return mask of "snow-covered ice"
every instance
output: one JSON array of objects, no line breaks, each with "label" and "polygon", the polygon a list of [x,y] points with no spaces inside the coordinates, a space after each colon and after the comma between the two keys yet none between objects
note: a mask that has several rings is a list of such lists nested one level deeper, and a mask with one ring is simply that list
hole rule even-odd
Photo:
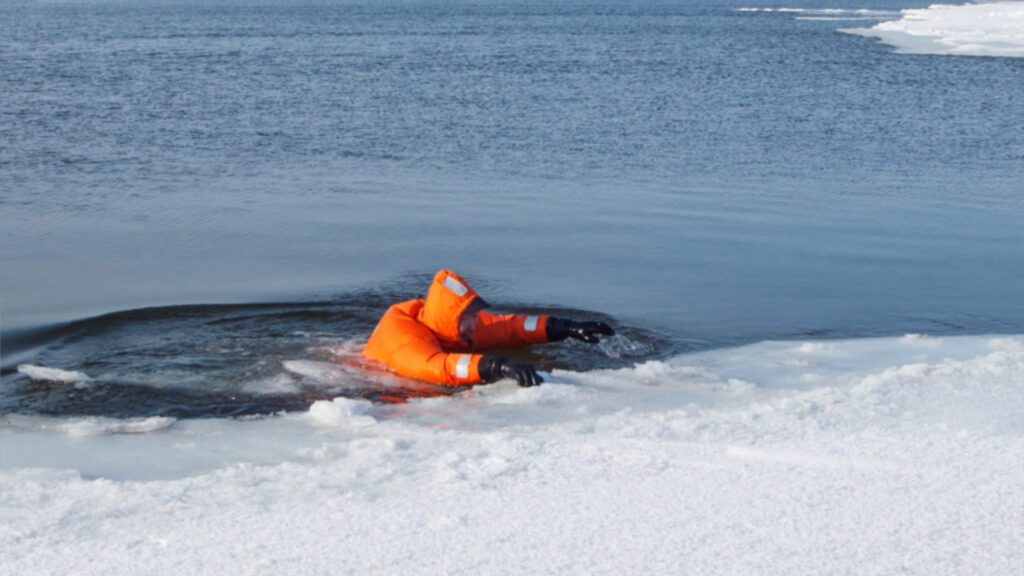
[{"label": "snow-covered ice", "polygon": [[1024,1],[1009,1],[955,5],[937,4],[921,9],[904,9],[900,19],[882,22],[869,28],[853,28],[841,30],[848,33],[874,37],[904,53],[984,56],[1024,57]]},{"label": "snow-covered ice", "polygon": [[23,374],[34,380],[68,383],[74,383],[78,384],[87,382],[90,380],[89,376],[81,372],[27,364],[22,364],[17,367],[18,372]]},{"label": "snow-covered ice", "polygon": [[139,418],[125,418],[87,417],[53,418],[15,414],[9,414],[0,418],[0,424],[15,429],[24,429],[61,432],[71,438],[117,434],[139,434],[157,431],[172,425],[176,420],[175,418],[158,416]]},{"label": "snow-covered ice", "polygon": [[[97,433],[77,434],[69,419],[9,416],[0,423],[0,563],[5,574],[199,574],[674,573],[695,574],[1024,574],[1024,336],[908,337],[835,341],[773,342],[685,355],[617,370],[550,373],[548,385],[525,390],[505,382],[460,394],[389,406],[348,399],[316,402],[307,412],[233,420],[139,421],[120,427],[105,419],[92,422]],[[322,366],[292,363],[289,367],[315,378]]]}]

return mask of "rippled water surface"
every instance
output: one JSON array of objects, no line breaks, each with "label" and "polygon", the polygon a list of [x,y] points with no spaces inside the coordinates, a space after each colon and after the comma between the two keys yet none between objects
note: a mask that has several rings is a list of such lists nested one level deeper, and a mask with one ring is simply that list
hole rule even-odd
[{"label": "rippled water surface", "polygon": [[[535,361],[577,369],[611,366],[683,350],[775,338],[1023,331],[1024,276],[1024,59],[905,55],[865,38],[838,33],[843,21],[796,19],[792,14],[740,11],[730,2],[629,3],[317,2],[186,2],[19,3],[0,6],[0,304],[4,329],[4,410],[126,414],[235,415],[300,407],[339,390],[308,385],[281,362],[322,362],[359,343],[387,303],[423,290],[417,283],[438,267],[454,267],[504,307],[552,308],[568,315],[608,314],[630,336],[616,350],[537,349]],[[86,386],[47,387],[13,371],[20,361],[82,371],[97,380]],[[892,4],[824,2],[814,6],[893,9]]]},{"label": "rippled water surface", "polygon": [[[306,409],[313,401],[341,396],[397,404],[413,397],[428,397],[466,392],[466,388],[449,388],[417,383],[381,373],[363,362],[358,353],[376,322],[391,302],[417,296],[411,292],[353,293],[332,301],[276,304],[183,306],[145,309],[107,315],[31,333],[24,339],[39,344],[30,351],[33,364],[20,364],[20,374],[10,379],[0,400],[0,411],[55,415],[207,417],[240,416]],[[655,332],[617,324],[613,319],[579,310],[516,307],[527,312],[606,320],[617,326],[618,334],[594,347],[571,341],[528,350],[499,351],[495,353],[533,363],[541,370],[561,369],[582,370],[628,366],[637,361],[666,357],[673,352],[700,346],[698,342],[685,343]],[[429,282],[430,278],[412,277],[395,283],[402,287]],[[47,367],[64,366],[55,376]]]}]

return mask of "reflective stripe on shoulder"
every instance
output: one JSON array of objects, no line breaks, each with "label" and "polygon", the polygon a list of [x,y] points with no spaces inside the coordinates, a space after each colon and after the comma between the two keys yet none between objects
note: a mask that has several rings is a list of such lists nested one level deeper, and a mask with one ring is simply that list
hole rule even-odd
[{"label": "reflective stripe on shoulder", "polygon": [[471,359],[471,356],[465,354],[460,356],[460,357],[456,364],[455,370],[457,378],[464,379],[469,379],[469,371]]},{"label": "reflective stripe on shoulder", "polygon": [[530,332],[536,331],[539,318],[536,316],[527,316],[524,321],[524,330]]},{"label": "reflective stripe on shoulder", "polygon": [[468,288],[453,277],[449,276],[444,279],[443,284],[444,286],[459,297],[463,297],[468,292]]}]

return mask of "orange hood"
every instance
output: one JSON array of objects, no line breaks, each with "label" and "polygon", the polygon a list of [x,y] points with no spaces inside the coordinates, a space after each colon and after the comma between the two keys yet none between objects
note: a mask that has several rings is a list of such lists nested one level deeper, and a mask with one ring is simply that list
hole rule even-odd
[{"label": "orange hood", "polygon": [[424,304],[417,316],[417,320],[431,330],[443,344],[458,344],[462,343],[459,333],[459,320],[463,313],[479,296],[462,278],[452,271],[448,270],[441,270],[436,275],[430,287]]}]

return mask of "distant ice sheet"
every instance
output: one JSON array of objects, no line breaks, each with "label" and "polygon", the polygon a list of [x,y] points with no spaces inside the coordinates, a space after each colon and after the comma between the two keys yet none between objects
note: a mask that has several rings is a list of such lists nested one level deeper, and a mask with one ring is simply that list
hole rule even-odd
[{"label": "distant ice sheet", "polygon": [[846,19],[881,18],[898,16],[900,12],[891,10],[863,9],[821,8],[793,8],[781,7],[777,8],[767,7],[743,7],[735,9],[737,12],[754,13],[773,13],[796,14],[801,18],[810,18],[817,17],[821,18]]},{"label": "distant ice sheet", "polygon": [[897,11],[873,9],[758,7],[737,7],[736,12],[788,14],[799,20],[838,21],[871,21],[886,20],[869,27],[839,29],[842,33],[873,37],[896,48],[899,53],[980,56],[1024,57],[1024,2],[1017,0],[961,5],[934,4],[926,8]]},{"label": "distant ice sheet", "polygon": [[882,22],[870,28],[853,28],[839,30],[846,33],[878,38],[882,42],[894,46],[900,53],[982,56],[1024,57],[1024,2],[1013,1],[959,5],[936,4],[927,8],[903,10],[900,20]]}]

